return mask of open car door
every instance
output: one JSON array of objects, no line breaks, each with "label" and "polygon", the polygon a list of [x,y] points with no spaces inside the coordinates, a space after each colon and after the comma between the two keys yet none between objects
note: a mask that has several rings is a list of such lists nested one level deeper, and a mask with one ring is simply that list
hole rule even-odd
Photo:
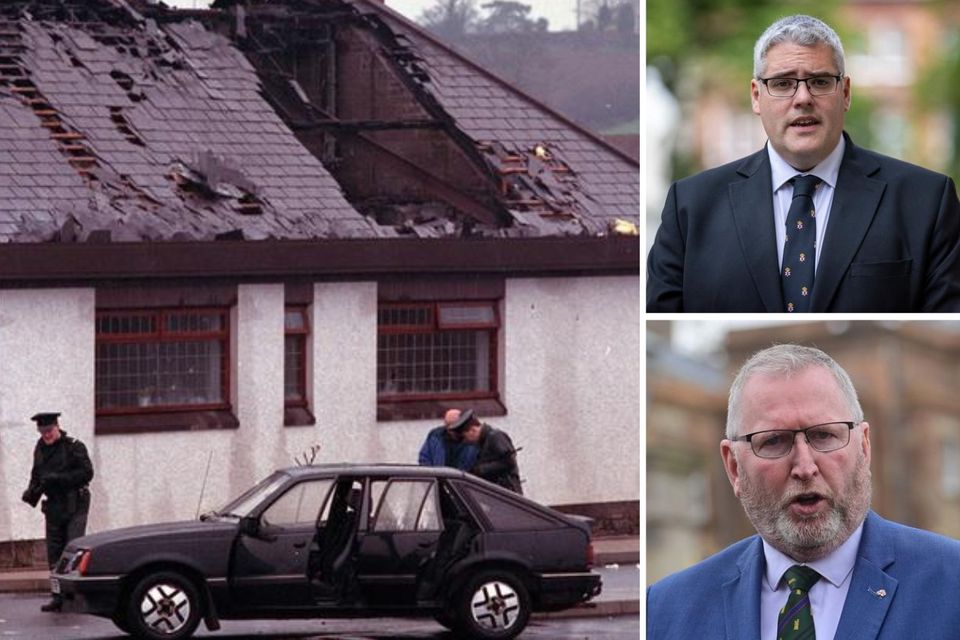
[{"label": "open car door", "polygon": [[293,485],[259,513],[246,518],[241,522],[241,532],[235,545],[230,582],[232,599],[243,608],[255,609],[300,608],[312,605],[308,575],[308,563],[311,546],[316,536],[318,519],[329,499],[334,482],[332,478],[303,481]]},{"label": "open car door", "polygon": [[367,531],[360,542],[357,553],[357,577],[360,590],[368,604],[387,607],[405,607],[416,603],[418,578],[434,553],[442,528],[437,479],[418,479],[394,478],[372,480],[370,484],[370,512]]}]

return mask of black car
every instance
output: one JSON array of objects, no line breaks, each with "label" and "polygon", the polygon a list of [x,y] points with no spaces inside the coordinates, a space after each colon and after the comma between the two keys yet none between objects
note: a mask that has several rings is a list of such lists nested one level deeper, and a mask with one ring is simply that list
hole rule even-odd
[{"label": "black car", "polygon": [[64,610],[110,617],[120,629],[138,637],[169,640],[191,636],[202,618],[209,629],[218,629],[219,619],[431,615],[463,637],[509,639],[523,631],[532,611],[560,610],[588,600],[600,593],[600,576],[590,571],[592,560],[589,520],[553,510],[488,482],[453,469],[394,465],[342,465],[301,466],[277,471],[232,502],[193,521],[132,527],[88,535],[71,541],[51,575],[53,589],[63,594]]}]

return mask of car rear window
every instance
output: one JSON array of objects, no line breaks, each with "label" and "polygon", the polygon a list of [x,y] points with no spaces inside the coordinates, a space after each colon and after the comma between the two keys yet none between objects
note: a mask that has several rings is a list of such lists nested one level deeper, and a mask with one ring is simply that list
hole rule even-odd
[{"label": "car rear window", "polygon": [[564,525],[550,518],[503,499],[493,494],[471,486],[460,485],[483,513],[494,529],[505,531],[536,530],[544,530],[560,528]]}]

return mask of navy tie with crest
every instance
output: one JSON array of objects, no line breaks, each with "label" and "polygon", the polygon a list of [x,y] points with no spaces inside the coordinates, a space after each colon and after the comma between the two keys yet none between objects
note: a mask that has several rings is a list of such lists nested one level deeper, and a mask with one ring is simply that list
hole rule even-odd
[{"label": "navy tie with crest", "polygon": [[816,240],[816,224],[813,194],[822,179],[813,175],[795,176],[791,180],[794,188],[792,201],[786,220],[786,235],[781,272],[782,288],[786,312],[809,312],[810,299],[814,285]]}]

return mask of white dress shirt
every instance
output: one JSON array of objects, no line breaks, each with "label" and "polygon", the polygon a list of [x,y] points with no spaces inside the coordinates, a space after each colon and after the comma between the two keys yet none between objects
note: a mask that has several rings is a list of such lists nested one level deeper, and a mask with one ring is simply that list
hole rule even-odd
[{"label": "white dress shirt", "polygon": [[805,564],[815,570],[822,576],[810,589],[809,596],[817,640],[833,640],[836,632],[849,587],[863,529],[862,523],[849,538],[833,552],[824,558],[808,563],[799,563],[772,547],[764,539],[763,548],[766,564],[766,568],[761,584],[761,640],[776,640],[779,612],[786,602],[790,592],[782,578],[787,569],[796,564]]},{"label": "white dress shirt", "polygon": [[797,175],[815,175],[823,181],[817,188],[813,196],[814,206],[816,213],[816,235],[815,268],[819,263],[823,243],[832,205],[833,196],[845,148],[845,141],[842,135],[835,148],[823,161],[807,172],[800,172],[792,167],[776,152],[771,144],[766,144],[772,171],[773,205],[778,256],[778,263],[782,266],[786,232],[785,226],[793,195],[793,186],[789,181]]}]

